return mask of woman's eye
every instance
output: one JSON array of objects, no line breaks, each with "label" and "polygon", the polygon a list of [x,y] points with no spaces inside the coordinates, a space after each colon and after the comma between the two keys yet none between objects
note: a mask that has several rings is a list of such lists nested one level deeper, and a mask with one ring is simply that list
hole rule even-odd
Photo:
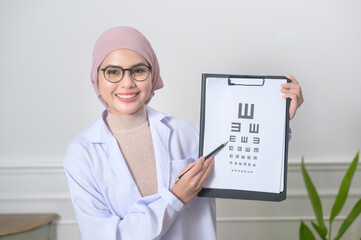
[{"label": "woman's eye", "polygon": [[144,71],[145,70],[141,68],[140,68],[133,69],[133,72],[136,73],[143,73]]},{"label": "woman's eye", "polygon": [[107,71],[108,75],[117,75],[118,74],[118,70],[109,70]]}]

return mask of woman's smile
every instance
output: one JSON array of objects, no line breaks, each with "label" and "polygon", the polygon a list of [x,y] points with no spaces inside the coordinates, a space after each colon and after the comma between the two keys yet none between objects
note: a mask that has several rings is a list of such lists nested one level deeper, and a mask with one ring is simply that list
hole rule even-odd
[{"label": "woman's smile", "polygon": [[139,92],[128,92],[126,93],[119,93],[115,94],[117,98],[121,101],[125,102],[129,102],[133,101],[137,99],[139,95]]}]

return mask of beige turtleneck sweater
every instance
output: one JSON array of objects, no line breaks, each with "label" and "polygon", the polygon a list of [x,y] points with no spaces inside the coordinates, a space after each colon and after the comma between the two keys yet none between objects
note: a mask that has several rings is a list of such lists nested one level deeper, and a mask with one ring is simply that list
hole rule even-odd
[{"label": "beige turtleneck sweater", "polygon": [[106,122],[110,130],[115,137],[133,178],[142,196],[146,196],[154,194],[158,192],[157,187],[157,180],[155,159],[152,138],[149,124],[146,113],[146,109],[145,107],[135,114],[130,116],[120,116],[109,113],[106,118]]}]

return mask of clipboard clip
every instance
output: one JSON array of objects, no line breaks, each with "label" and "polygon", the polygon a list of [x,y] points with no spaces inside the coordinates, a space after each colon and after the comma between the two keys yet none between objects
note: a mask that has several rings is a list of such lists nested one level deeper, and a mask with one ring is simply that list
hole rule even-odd
[{"label": "clipboard clip", "polygon": [[264,78],[257,78],[239,77],[228,77],[228,85],[231,86],[264,86],[265,80]]}]

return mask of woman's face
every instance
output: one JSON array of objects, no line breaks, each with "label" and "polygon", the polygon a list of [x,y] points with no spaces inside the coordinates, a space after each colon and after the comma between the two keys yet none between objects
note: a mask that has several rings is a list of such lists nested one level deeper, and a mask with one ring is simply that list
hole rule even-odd
[{"label": "woman's face", "polygon": [[124,69],[129,69],[136,65],[141,64],[150,65],[146,59],[133,50],[125,49],[119,49],[113,51],[105,57],[98,70],[98,85],[100,93],[102,97],[108,105],[109,112],[116,115],[125,116],[134,114],[143,108],[147,99],[149,98],[152,87],[152,76],[151,72],[145,81],[139,82],[135,81],[130,75],[130,71],[125,71],[123,77],[120,82],[114,83],[107,81],[104,76],[103,71],[99,70],[111,66],[118,66]]}]

